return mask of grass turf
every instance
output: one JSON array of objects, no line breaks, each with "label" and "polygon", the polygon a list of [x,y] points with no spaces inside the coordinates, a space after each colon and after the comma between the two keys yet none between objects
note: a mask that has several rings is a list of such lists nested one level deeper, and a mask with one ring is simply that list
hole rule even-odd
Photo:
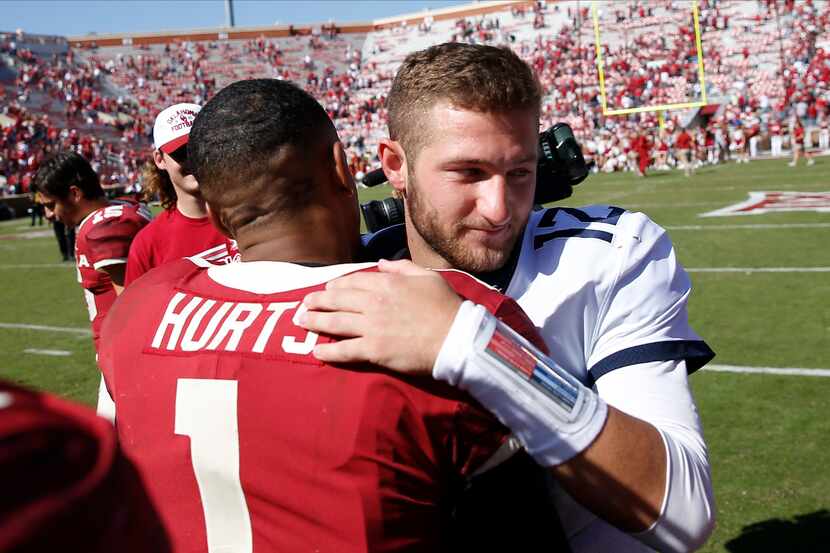
[{"label": "grass turf", "polygon": [[[789,168],[782,159],[705,168],[688,179],[678,172],[652,174],[644,179],[628,174],[594,175],[577,187],[567,206],[607,203],[645,212],[670,231],[681,262],[690,270],[694,287],[689,314],[693,325],[718,354],[717,363],[748,366],[830,368],[830,272],[696,272],[701,268],[745,268],[830,267],[830,214],[803,212],[705,218],[698,215],[745,200],[749,191],[830,191],[830,159],[822,158],[812,167]],[[830,458],[826,444],[830,429],[826,410],[830,389],[830,378],[699,372],[691,378],[709,445],[719,514],[717,530],[703,551],[759,552],[824,550],[830,542]],[[88,328],[85,305],[71,264],[59,264],[59,254],[49,227],[30,227],[27,219],[0,223],[0,278],[3,282],[0,323],[43,325],[76,329],[65,332],[0,327],[0,376],[93,404],[98,379],[90,337],[82,332]],[[391,190],[383,187],[361,191],[361,201],[386,197]],[[33,349],[62,350],[70,355],[58,357],[25,351]],[[756,225],[773,225],[767,228],[722,228],[726,225]],[[778,226],[786,224],[813,225],[793,228]]]}]

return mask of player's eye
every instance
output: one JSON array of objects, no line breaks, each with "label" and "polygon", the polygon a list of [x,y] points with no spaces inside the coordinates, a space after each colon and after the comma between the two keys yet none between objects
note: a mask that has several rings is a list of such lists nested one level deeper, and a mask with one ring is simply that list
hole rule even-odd
[{"label": "player's eye", "polygon": [[484,171],[478,168],[472,167],[464,168],[456,169],[455,172],[465,179],[476,180],[481,179],[484,175]]},{"label": "player's eye", "polygon": [[514,178],[524,178],[530,176],[532,173],[532,171],[525,169],[516,169],[508,173],[508,176]]}]

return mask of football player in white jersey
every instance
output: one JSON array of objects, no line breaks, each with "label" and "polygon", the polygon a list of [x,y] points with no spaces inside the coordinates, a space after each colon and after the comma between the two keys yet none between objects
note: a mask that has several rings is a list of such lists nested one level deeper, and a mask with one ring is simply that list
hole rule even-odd
[{"label": "football player in white jersey", "polygon": [[[381,263],[383,273],[348,276],[305,298],[310,311],[302,322],[307,328],[351,338],[315,349],[316,356],[330,362],[370,361],[403,371],[429,373],[467,390],[513,431],[518,441],[553,478],[555,500],[574,551],[686,551],[699,548],[713,531],[715,511],[707,451],[687,376],[710,360],[714,354],[688,325],[686,306],[691,286],[665,231],[642,214],[608,206],[531,211],[535,182],[540,88],[529,67],[507,49],[447,43],[407,56],[396,77],[388,99],[390,136],[379,146],[384,173],[405,201],[408,256],[420,267],[461,269],[472,272],[517,300],[539,329],[548,347],[548,358],[496,328],[477,307],[456,297],[432,274],[407,261]],[[457,314],[449,335],[442,335],[429,323],[449,311]],[[422,346],[426,334],[442,347],[436,356]]]}]

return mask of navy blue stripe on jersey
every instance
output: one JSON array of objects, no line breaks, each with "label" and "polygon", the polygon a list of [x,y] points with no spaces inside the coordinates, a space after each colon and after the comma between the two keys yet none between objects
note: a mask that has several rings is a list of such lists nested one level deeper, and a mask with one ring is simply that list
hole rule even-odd
[{"label": "navy blue stripe on jersey", "polygon": [[554,226],[556,217],[559,212],[565,213],[583,223],[590,223],[599,222],[612,225],[616,225],[620,217],[626,210],[622,208],[613,206],[609,206],[609,213],[605,216],[593,217],[584,211],[578,209],[565,207],[548,209],[541,218],[537,226],[543,228]]},{"label": "navy blue stripe on jersey", "polygon": [[636,364],[674,360],[686,360],[687,372],[691,374],[702,367],[716,355],[705,342],[698,340],[683,340],[681,341],[669,341],[646,344],[622,350],[612,354],[597,363],[589,369],[589,381],[587,385],[591,386],[602,376],[614,370]]},{"label": "navy blue stripe on jersey", "polygon": [[578,228],[573,229],[564,229],[540,235],[534,236],[534,249],[540,249],[547,242],[554,239],[574,237],[581,238],[596,238],[611,243],[614,236],[609,232],[590,229]]}]

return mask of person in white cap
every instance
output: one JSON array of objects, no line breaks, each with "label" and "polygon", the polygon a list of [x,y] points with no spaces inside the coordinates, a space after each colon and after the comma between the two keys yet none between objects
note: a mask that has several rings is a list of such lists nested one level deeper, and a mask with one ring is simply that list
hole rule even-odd
[{"label": "person in white cap", "polygon": [[180,103],[166,108],[156,116],[153,132],[153,160],[146,165],[143,175],[143,186],[146,201],[150,201],[157,196],[164,210],[150,224],[137,235],[131,247],[127,264],[125,284],[130,284],[152,268],[183,257],[198,257],[214,263],[228,263],[239,257],[236,244],[220,233],[211,223],[196,179],[187,168],[187,144],[192,123],[201,108],[198,104]]}]

